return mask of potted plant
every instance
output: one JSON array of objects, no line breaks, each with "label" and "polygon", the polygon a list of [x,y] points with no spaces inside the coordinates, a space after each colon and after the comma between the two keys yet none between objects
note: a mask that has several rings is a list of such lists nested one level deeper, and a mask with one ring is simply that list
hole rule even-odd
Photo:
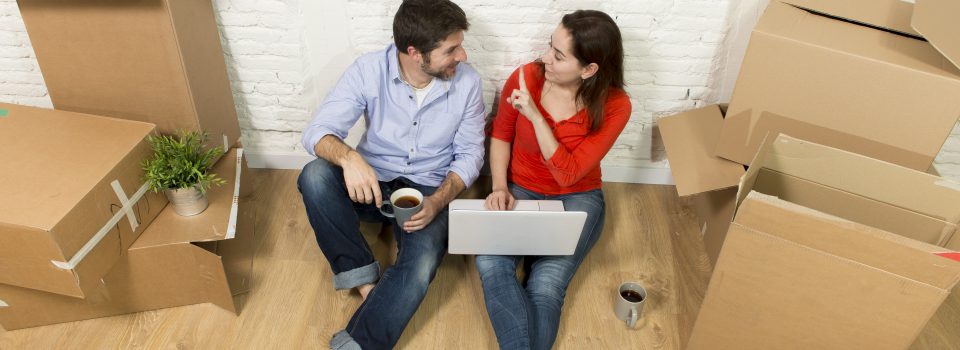
[{"label": "potted plant", "polygon": [[153,157],[143,162],[147,184],[155,192],[163,191],[173,206],[176,213],[183,216],[189,216],[199,214],[207,208],[208,202],[205,193],[211,186],[223,185],[225,181],[209,171],[214,161],[224,153],[223,148],[218,146],[212,149],[204,150],[204,143],[207,138],[207,133],[198,131],[180,131],[176,136],[160,135],[147,137],[153,151]]}]

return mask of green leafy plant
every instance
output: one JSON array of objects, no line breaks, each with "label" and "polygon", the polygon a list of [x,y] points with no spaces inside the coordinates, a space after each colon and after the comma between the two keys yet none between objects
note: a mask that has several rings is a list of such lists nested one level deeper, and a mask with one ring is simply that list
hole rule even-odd
[{"label": "green leafy plant", "polygon": [[226,182],[208,171],[213,164],[214,160],[221,156],[224,152],[223,148],[219,146],[205,151],[203,145],[208,136],[206,132],[180,130],[176,136],[162,135],[148,136],[148,141],[153,149],[153,157],[143,162],[143,168],[146,173],[146,179],[151,190],[158,192],[168,189],[177,189],[195,187],[202,193],[214,185],[222,185]]}]

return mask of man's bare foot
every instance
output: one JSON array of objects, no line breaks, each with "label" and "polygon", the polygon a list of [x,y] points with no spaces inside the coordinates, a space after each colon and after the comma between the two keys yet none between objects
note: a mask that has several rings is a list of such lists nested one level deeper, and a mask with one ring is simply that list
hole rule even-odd
[{"label": "man's bare foot", "polygon": [[356,287],[362,298],[365,301],[369,293],[373,288],[375,284],[365,284],[360,286]]}]

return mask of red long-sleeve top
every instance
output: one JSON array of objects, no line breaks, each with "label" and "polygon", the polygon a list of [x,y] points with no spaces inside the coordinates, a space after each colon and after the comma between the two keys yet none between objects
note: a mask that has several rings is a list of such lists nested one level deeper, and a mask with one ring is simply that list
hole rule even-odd
[{"label": "red long-sleeve top", "polygon": [[625,126],[631,114],[631,103],[627,94],[622,89],[610,88],[605,105],[602,126],[597,130],[590,133],[590,121],[585,109],[578,110],[577,114],[565,120],[556,123],[539,102],[545,79],[537,62],[524,65],[524,77],[532,99],[552,130],[560,146],[549,159],[544,159],[537,140],[533,124],[505,100],[519,85],[518,69],[513,72],[504,85],[502,96],[490,136],[512,144],[511,158],[508,179],[515,184],[542,194],[555,195],[593,190],[601,187],[600,162],[610,149]]}]

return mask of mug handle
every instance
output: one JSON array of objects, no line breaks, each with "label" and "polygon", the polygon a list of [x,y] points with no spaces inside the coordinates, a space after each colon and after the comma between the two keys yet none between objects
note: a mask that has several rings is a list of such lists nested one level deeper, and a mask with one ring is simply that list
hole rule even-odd
[{"label": "mug handle", "polygon": [[[395,218],[395,214],[393,212],[393,208],[392,204],[388,203],[384,203],[380,208],[378,208],[381,214],[387,217],[391,218]],[[384,207],[386,207],[389,206],[391,210],[390,209],[390,213],[388,213],[384,211]]]},{"label": "mug handle", "polygon": [[639,312],[635,309],[631,308],[630,311],[629,318],[627,322],[630,328],[634,328],[638,319],[639,315]]}]

